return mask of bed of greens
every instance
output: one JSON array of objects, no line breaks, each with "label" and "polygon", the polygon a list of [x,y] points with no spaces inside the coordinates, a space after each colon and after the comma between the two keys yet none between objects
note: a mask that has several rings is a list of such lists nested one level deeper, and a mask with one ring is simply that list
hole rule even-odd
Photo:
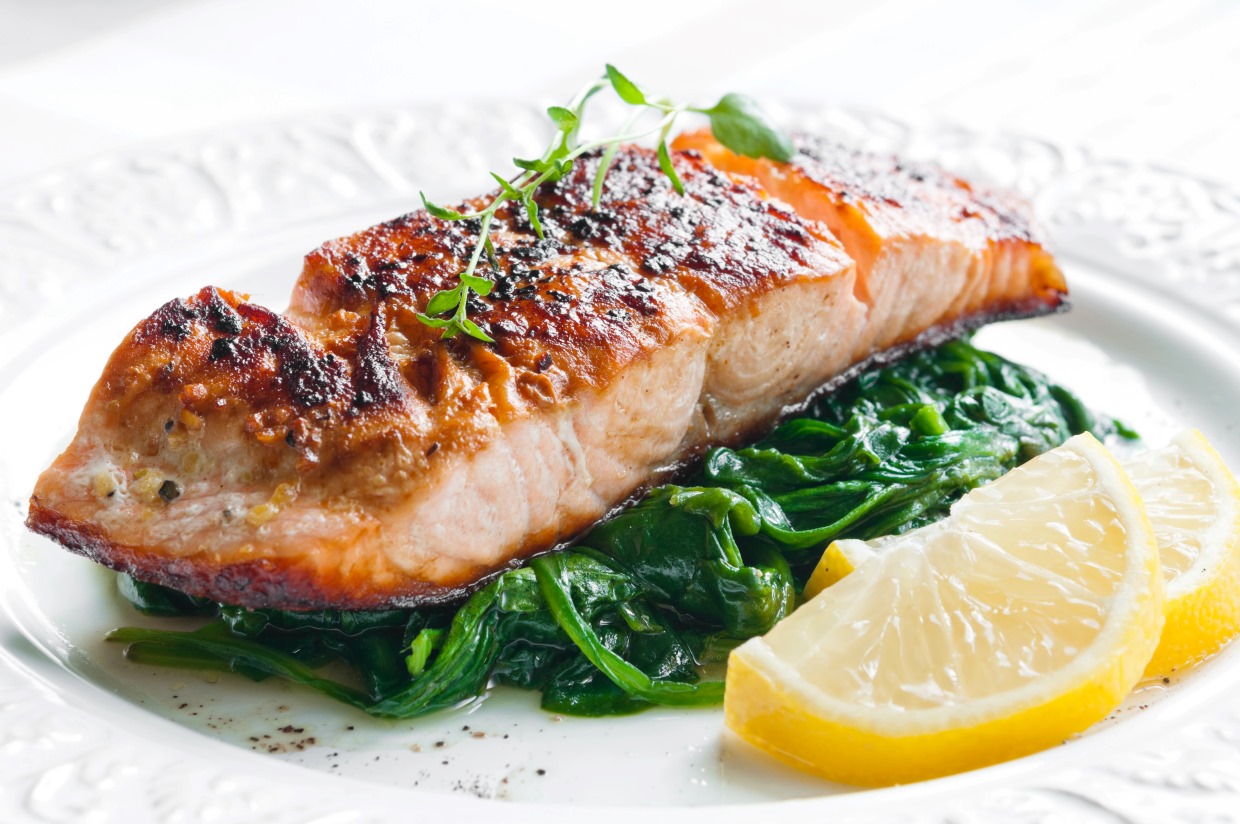
[{"label": "bed of greens", "polygon": [[595,716],[631,713],[654,705],[703,706],[721,702],[724,682],[706,675],[742,640],[764,633],[796,606],[801,588],[829,541],[842,537],[870,538],[915,528],[941,517],[959,496],[1083,431],[1132,436],[1114,421],[1095,418],[1073,394],[1038,373],[960,340],[862,375],[748,449],[713,449],[685,486],[660,486],[635,505],[593,529],[572,548],[543,556],[497,578],[457,606],[415,610],[290,612],[215,604],[120,575],[119,590],[143,614],[198,617],[199,628],[188,631],[125,627],[108,635],[137,663],[233,672],[258,680],[274,676],[312,688],[378,717],[412,718],[478,697],[495,683],[539,691],[546,711]]}]

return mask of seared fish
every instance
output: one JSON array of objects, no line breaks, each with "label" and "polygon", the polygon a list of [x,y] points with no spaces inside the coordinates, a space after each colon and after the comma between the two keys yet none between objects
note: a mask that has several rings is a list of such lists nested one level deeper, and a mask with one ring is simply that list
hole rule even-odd
[{"label": "seared fish", "polygon": [[626,146],[616,157],[598,210],[589,204],[598,155],[582,158],[566,178],[538,193],[546,239],[539,240],[520,209],[501,208],[494,237],[499,269],[491,296],[471,299],[470,315],[496,342],[443,338],[415,318],[433,293],[456,283],[478,227],[439,220],[421,210],[325,245],[310,254],[283,316],[215,287],[166,303],[125,337],[90,395],[73,442],[40,477],[30,502],[29,527],[102,564],[196,595],[251,607],[368,609],[449,601],[529,556],[557,547],[716,444],[739,444],[863,368],[994,320],[1060,309],[1067,291],[1061,274],[1038,239],[1026,205],[1008,196],[978,189],[942,172],[801,140],[798,160],[786,165],[735,157],[706,134],[683,136],[673,160],[687,192],[675,194],[650,150]]}]

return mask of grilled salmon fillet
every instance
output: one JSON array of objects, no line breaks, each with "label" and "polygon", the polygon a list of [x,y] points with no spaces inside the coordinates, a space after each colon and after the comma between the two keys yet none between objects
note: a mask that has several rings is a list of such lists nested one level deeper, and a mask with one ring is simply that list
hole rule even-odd
[{"label": "grilled salmon fillet", "polygon": [[738,444],[863,368],[990,321],[1055,311],[1067,292],[1062,276],[1037,238],[1026,206],[1008,197],[976,189],[947,174],[801,139],[794,164],[738,158],[701,132],[682,137],[672,158],[686,193],[673,192],[652,151],[625,146],[615,158],[598,210],[590,207],[598,155],[582,158],[568,176],[537,194],[546,238],[539,239],[520,208],[499,210],[493,237],[499,268],[493,293],[471,298],[470,317],[496,340],[442,339],[415,315],[464,268],[478,227],[416,212],[322,246],[310,254],[283,316],[213,287],[163,305],[124,338],[89,397],[73,442],[40,477],[30,501],[29,528],[110,567],[199,596],[250,607],[366,609],[447,602],[522,559],[561,544],[716,444]]},{"label": "grilled salmon fillet", "polygon": [[[717,142],[707,130],[678,136],[674,146],[683,151],[697,151],[717,168],[755,178],[770,196],[788,204],[804,219],[824,222],[857,265],[858,298],[868,306],[867,328],[855,343],[854,358],[862,360],[946,320],[983,315],[1013,313],[1036,313],[1039,307],[1055,306],[1066,287],[1051,254],[1035,240],[1027,205],[1010,193],[978,188],[934,166],[849,149],[809,135],[794,135],[795,161],[787,164],[736,155]],[[1020,306],[1022,292],[1028,305]]]}]

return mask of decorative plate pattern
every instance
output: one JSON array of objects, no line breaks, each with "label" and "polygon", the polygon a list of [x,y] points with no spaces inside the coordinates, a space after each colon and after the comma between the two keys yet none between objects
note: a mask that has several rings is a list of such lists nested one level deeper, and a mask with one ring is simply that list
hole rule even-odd
[{"label": "decorative plate pattern", "polygon": [[[416,203],[415,181],[430,179],[462,193],[477,185],[480,170],[500,167],[505,155],[534,147],[544,133],[544,117],[536,107],[437,104],[253,125],[103,157],[0,190],[0,338],[19,339],[59,297],[107,279],[110,274],[199,244],[223,242],[352,211]],[[407,815],[418,804],[414,791],[391,790],[287,768],[262,776],[129,733],[118,724],[66,704],[45,682],[54,665],[42,660],[4,618],[0,623],[0,821],[90,821],[369,822]],[[1025,137],[980,134],[949,126],[916,126],[872,112],[787,104],[776,118],[850,143],[936,161],[963,174],[1014,187],[1032,197],[1058,248],[1196,301],[1208,312],[1240,324],[1240,193],[1169,171],[1096,159],[1084,151]],[[885,820],[938,822],[1043,821],[1240,821],[1240,703],[1222,698],[1206,717],[1111,756],[1108,764],[1015,778],[1006,789],[949,794],[884,804]],[[25,490],[5,490],[5,541],[18,526]],[[835,821],[868,820],[865,804],[842,803]],[[522,821],[534,810],[507,804],[484,812]],[[438,799],[437,805],[477,811],[482,801]],[[678,820],[696,819],[695,811],[677,810]],[[590,818],[607,821],[613,814],[590,811]]]}]

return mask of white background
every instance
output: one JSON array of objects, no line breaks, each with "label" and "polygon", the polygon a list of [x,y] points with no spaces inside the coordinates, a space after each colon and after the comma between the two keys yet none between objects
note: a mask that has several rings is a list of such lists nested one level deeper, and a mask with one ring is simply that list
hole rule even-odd
[{"label": "white background", "polygon": [[[956,122],[971,130],[1016,131],[1063,144],[1085,144],[1102,156],[1159,164],[1240,186],[1240,1],[1045,0],[1038,2],[867,0],[708,2],[678,0],[551,3],[440,0],[434,5],[413,0],[0,0],[0,188],[71,163],[165,139],[262,119],[443,98],[545,100],[566,97],[610,60],[643,83],[681,98],[708,102],[723,91],[865,106],[904,119]],[[275,764],[238,759],[236,769],[255,771],[241,792],[224,793],[186,768],[188,754],[124,739],[112,713],[73,713],[42,699],[19,668],[19,691],[6,691],[7,663],[0,665],[0,820],[26,810],[31,820],[83,820],[101,810],[150,809],[154,775],[168,790],[155,801],[250,805],[251,820],[291,820],[324,797],[302,783],[272,786]],[[1030,804],[1036,810],[1056,810],[1142,821],[1171,821],[1162,811],[1215,813],[1217,821],[1235,813],[1237,712],[1216,690],[1192,693],[1199,707],[1217,701],[1217,724],[1195,726],[1151,755],[1135,745],[1091,772],[1066,772]],[[1,651],[42,673],[55,667],[0,618]],[[323,819],[343,820],[335,798],[324,805]],[[144,720],[146,712],[119,702],[108,707]],[[1019,812],[1022,795],[1008,796],[1003,809]],[[193,806],[168,815],[194,821]],[[375,786],[375,809],[390,797]],[[1157,363],[1186,363],[1170,354]],[[11,428],[34,443],[27,428]],[[1171,330],[1189,336],[1188,323]]]},{"label": "white background", "polygon": [[685,99],[705,100],[725,90],[860,105],[916,120],[949,121],[975,129],[1016,131],[1089,147],[1109,158],[1143,160],[1240,186],[1240,3],[1211,0],[1148,3],[1130,0],[1043,0],[1039,2],[868,0],[705,2],[698,0],[613,0],[609,3],[375,0],[0,0],[0,186],[84,158],[165,137],[261,118],[432,98],[565,98],[610,60],[642,83]]}]

